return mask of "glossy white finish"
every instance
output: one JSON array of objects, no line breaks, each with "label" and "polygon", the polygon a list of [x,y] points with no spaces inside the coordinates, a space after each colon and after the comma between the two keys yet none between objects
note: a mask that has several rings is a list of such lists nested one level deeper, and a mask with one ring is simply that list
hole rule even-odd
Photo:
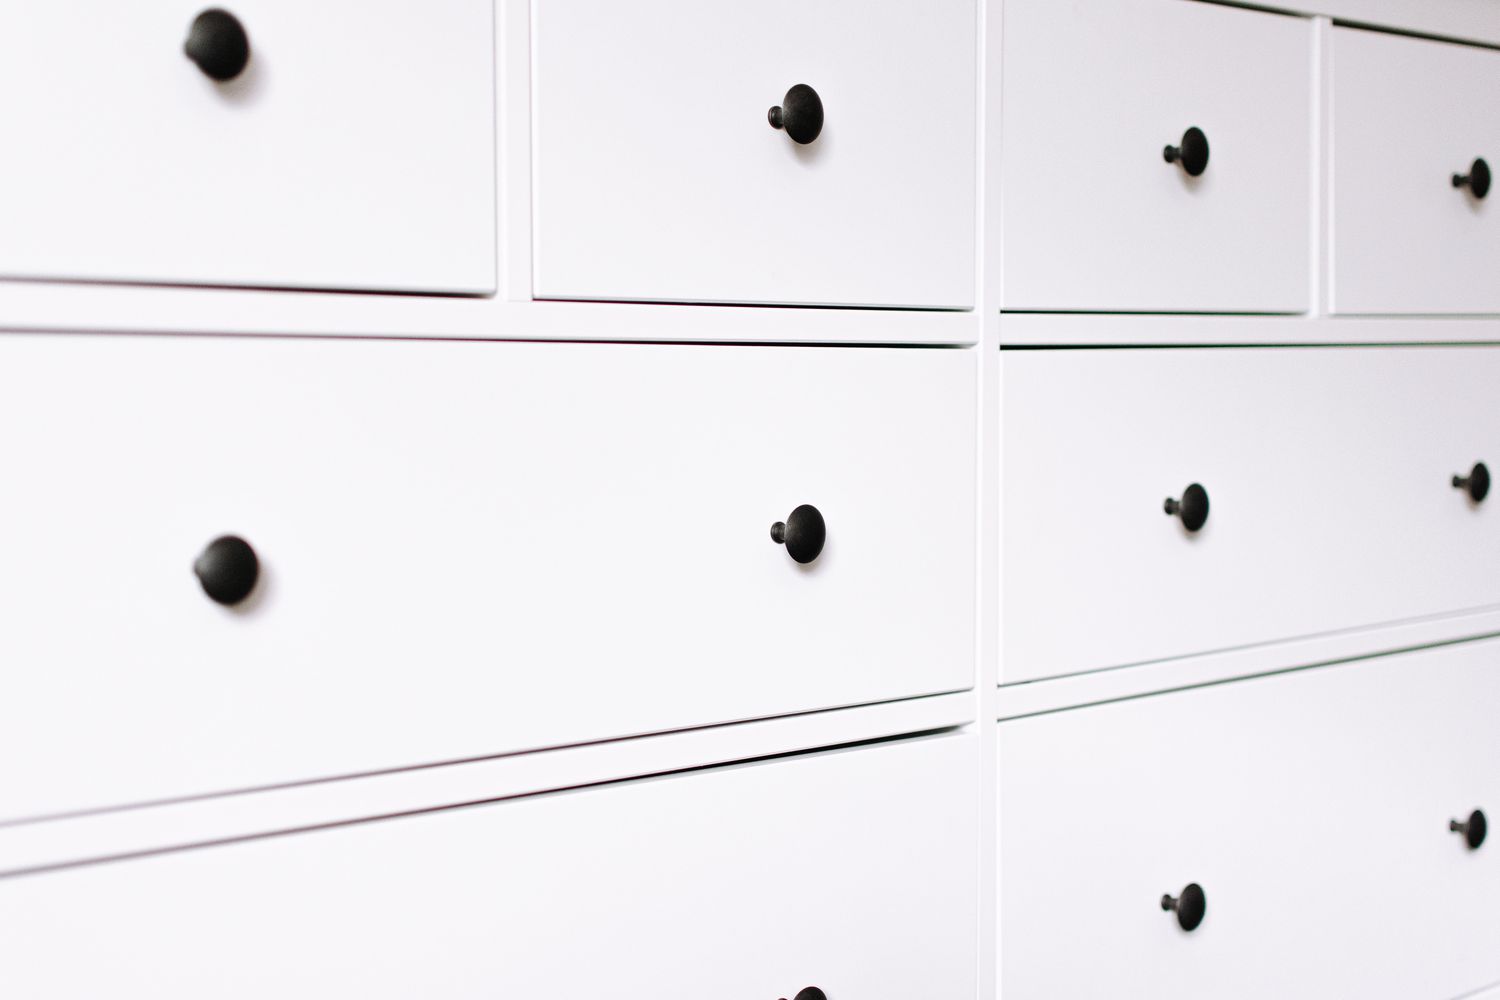
[{"label": "glossy white finish", "polygon": [[[1500,412],[1493,404],[1500,352],[1481,348],[1302,349],[1016,352],[1003,355],[1004,521],[1003,684],[1304,636],[1500,603],[1500,580],[1489,570],[1500,550],[1495,496],[1476,506],[1450,480],[1500,450]],[[1208,489],[1211,515],[1202,531],[1190,535],[1162,506],[1194,481]]]},{"label": "glossy white finish", "polygon": [[[746,5],[667,0],[539,0],[533,5],[534,273],[537,297],[947,307],[972,306],[975,232],[976,6],[974,0],[776,0]],[[816,88],[827,112],[822,135],[801,147],[768,125],[767,112],[797,82]]]},{"label": "glossy white finish", "polygon": [[[1499,800],[1500,644],[1488,641],[1005,723],[1000,726],[1002,997],[1321,998],[1440,1000],[1489,984],[1500,974],[1500,851],[1493,837],[1473,852],[1448,827],[1449,820]],[[1208,906],[1202,926],[1186,934],[1158,901],[1191,881],[1203,886]]]},{"label": "glossy white finish", "polygon": [[[29,763],[0,770],[4,818],[472,757],[964,689],[973,681],[975,375],[972,351],[916,351],[12,336],[0,339],[0,422],[18,431],[0,439],[8,486],[0,500],[0,605],[8,609],[0,646],[10,684],[0,706],[0,756]],[[200,548],[222,533],[239,533],[258,549],[266,572],[262,591],[237,612],[209,603],[190,571]],[[828,519],[829,543],[816,564],[797,566],[767,530],[801,503],[816,503]]]},{"label": "glossy white finish", "polygon": [[[1276,0],[1274,6],[1278,9],[1336,18],[1341,22],[1368,25],[1428,35],[1461,39],[1492,45],[1500,44],[1500,9],[1490,0]],[[1225,0],[1234,4],[1239,0]]]},{"label": "glossy white finish", "polygon": [[1500,52],[1342,28],[1333,31],[1331,302],[1334,311],[1346,313],[1500,313],[1500,286],[1494,279],[1500,264],[1500,191],[1480,200],[1450,184],[1453,174],[1467,174],[1475,157],[1484,157],[1494,171],[1500,168],[1500,122],[1479,96],[1500,90]]},{"label": "glossy white finish", "polygon": [[0,166],[0,272],[3,276],[199,284],[487,292],[496,288],[494,19],[491,0],[436,0],[418,5],[392,0],[238,0],[232,7],[249,34],[252,56],[245,74],[228,84],[215,84],[184,56],[181,46],[199,6],[166,1],[60,0],[53,3],[0,5],[0,123],[7,150]]},{"label": "glossy white finish", "polygon": [[[1002,308],[1022,310],[1299,312],[1310,305],[1313,50],[1311,25],[1305,20],[1200,4],[1154,0],[1006,0],[1004,5],[1002,215]],[[1201,127],[1210,142],[1207,171],[1195,179],[1163,159],[1164,146],[1177,145],[1188,126]]]},{"label": "glossy white finish", "polygon": [[83,869],[40,878],[0,880],[0,991],[33,999],[139,995],[181,1000],[319,996],[485,998],[653,997],[662,1000],[768,1000],[817,984],[832,998],[973,1000],[975,970],[976,760],[971,737],[945,737],[744,767]]}]

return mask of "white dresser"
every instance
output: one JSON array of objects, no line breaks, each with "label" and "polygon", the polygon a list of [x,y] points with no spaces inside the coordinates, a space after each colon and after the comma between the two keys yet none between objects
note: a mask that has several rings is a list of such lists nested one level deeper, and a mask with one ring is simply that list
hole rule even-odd
[{"label": "white dresser", "polygon": [[0,532],[0,996],[8,1000],[350,998],[365,1000],[1062,1000],[1500,997],[1500,854],[1485,817],[1500,811],[1500,528],[1486,463],[1500,462],[1500,220],[1488,164],[1500,161],[1500,5],[1488,0],[1306,0],[1263,10],[1199,0],[636,0],[242,0],[211,10],[170,0],[9,2],[0,22]]}]

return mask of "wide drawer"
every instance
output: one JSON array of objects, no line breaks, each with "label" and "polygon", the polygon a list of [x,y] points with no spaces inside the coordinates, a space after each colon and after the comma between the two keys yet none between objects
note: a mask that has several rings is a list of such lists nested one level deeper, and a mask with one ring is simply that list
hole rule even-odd
[{"label": "wide drawer", "polygon": [[[1500,644],[1488,641],[1002,723],[1000,729],[1000,966],[1005,997],[1352,997],[1399,1000],[1452,998],[1500,978],[1500,846],[1489,836],[1475,849],[1449,825],[1500,809],[1500,729]],[[1178,901],[1178,912],[1164,912],[1163,895]]]},{"label": "wide drawer", "polygon": [[[248,41],[249,60],[237,77],[217,83],[184,54],[198,7],[163,1],[69,0],[0,6],[0,125],[7,151],[0,164],[0,276],[169,283],[461,292],[493,292],[496,283],[494,21],[491,0],[441,0],[415,5],[397,0],[235,0],[231,12]],[[233,69],[225,34],[199,36],[199,51],[221,75]]]},{"label": "wide drawer", "polygon": [[206,997],[528,998],[651,997],[663,1000],[775,1000],[815,986],[830,1000],[973,1000],[976,966],[977,748],[973,737],[949,736],[163,856],[153,859],[0,881],[0,987],[8,995],[38,1000],[98,996]]},{"label": "wide drawer", "polygon": [[[710,4],[671,0],[541,0],[533,5],[535,293],[543,298],[809,303],[878,306],[966,307],[972,305],[974,278],[977,12],[974,0],[871,4],[850,0],[774,0],[753,4]],[[813,88],[822,129],[815,133],[809,106],[783,101],[797,84]],[[767,109],[784,107],[783,132],[770,126]]]},{"label": "wide drawer", "polygon": [[[1298,312],[1309,306],[1312,169],[1312,22],[1278,15],[1162,0],[1005,0],[1002,71],[1002,308],[1018,310],[1100,310]],[[1205,151],[1185,136],[1191,128],[1207,139]],[[1165,160],[1167,146],[1187,154],[1174,163]]]},{"label": "wide drawer", "polygon": [[[1490,569],[1500,551],[1495,497],[1477,503],[1453,482],[1500,453],[1500,412],[1493,404],[1500,352],[1486,348],[1290,348],[1120,351],[1008,352],[1003,356],[1004,568],[1003,683],[1027,681],[1500,603],[1500,579]],[[1194,532],[1182,516],[1163,516],[1167,500],[1187,501],[1194,483],[1207,495],[1207,520]]]},{"label": "wide drawer", "polygon": [[[8,817],[434,762],[969,688],[973,677],[975,356],[970,351],[295,341],[6,336],[0,344],[0,467],[0,605],[8,610],[0,638],[0,757],[0,815]],[[247,541],[261,564],[260,580],[243,604],[219,607],[193,577],[199,552],[225,534]],[[823,515],[827,545],[806,565],[807,525],[788,514],[807,503]],[[205,578],[233,584],[241,563],[231,551]],[[798,526],[783,548],[769,536],[773,521]]]},{"label": "wide drawer", "polygon": [[[1489,173],[1500,166],[1500,123],[1486,102],[1461,96],[1489,94],[1500,88],[1500,51],[1336,27],[1332,33],[1332,199],[1331,304],[1341,313],[1492,313],[1500,311],[1500,286],[1493,278],[1500,269],[1500,222],[1493,192],[1487,191]],[[1484,160],[1484,183],[1474,183],[1475,160]]]}]

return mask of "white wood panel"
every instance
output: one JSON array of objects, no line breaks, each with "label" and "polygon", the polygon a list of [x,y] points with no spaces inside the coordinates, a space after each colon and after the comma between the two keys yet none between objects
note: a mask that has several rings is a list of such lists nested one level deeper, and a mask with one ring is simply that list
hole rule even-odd
[{"label": "white wood panel", "polygon": [[[0,706],[0,753],[27,764],[0,770],[0,800],[7,818],[410,765],[964,689],[973,682],[975,377],[973,352],[666,347],[11,336],[0,340],[0,466],[9,481],[0,502],[0,601],[9,610],[0,648],[10,687]],[[190,571],[201,547],[221,533],[241,534],[259,550],[267,580],[243,611],[209,603]],[[800,567],[769,536],[769,526],[803,502],[817,504],[828,520],[829,542],[818,562]]]},{"label": "white wood panel", "polygon": [[[1477,506],[1451,485],[1451,477],[1500,452],[1500,414],[1492,404],[1500,352],[1481,348],[1334,348],[1314,349],[1016,352],[1003,355],[1005,496],[1004,553],[1005,590],[1002,681],[1013,683],[1500,604],[1500,582],[1489,569],[1500,549],[1495,495]],[[1195,481],[1208,490],[1211,514],[1203,530],[1191,535],[1161,505]]]},{"label": "white wood panel", "polygon": [[1500,264],[1500,190],[1480,200],[1451,184],[1453,174],[1467,174],[1475,157],[1483,157],[1494,171],[1500,168],[1500,123],[1482,96],[1500,90],[1500,52],[1352,29],[1333,31],[1331,306],[1342,313],[1500,313],[1500,287],[1494,279]]},{"label": "white wood panel", "polygon": [[[974,0],[815,0],[775,0],[754,4],[701,3],[694,0],[542,0],[534,5],[535,289],[538,297],[952,307],[973,305],[976,165],[976,8]],[[767,123],[767,112],[797,82],[815,87],[826,110],[823,134],[801,147]]]},{"label": "white wood panel", "polygon": [[817,984],[833,1000],[972,1000],[975,986],[976,745],[973,738],[948,737],[725,770],[40,876],[0,881],[0,993],[34,999],[145,995],[161,998],[366,997],[520,998],[651,997],[661,1000],[771,1000]]},{"label": "white wood panel", "polygon": [[[1361,997],[1370,1000],[1443,1000],[1494,981],[1500,970],[1500,849],[1492,838],[1473,852],[1448,827],[1449,820],[1500,800],[1500,740],[1493,719],[1500,706],[1500,644],[1490,641],[1004,723],[1000,727],[1002,992],[1007,997],[1064,996],[1265,998]],[[1207,914],[1199,929],[1186,934],[1158,902],[1193,881],[1206,893]],[[1079,961],[1079,942],[1087,942],[1089,961]]]},{"label": "white wood panel", "polygon": [[[1308,309],[1311,241],[1313,36],[1309,21],[1264,13],[1157,0],[1009,0],[1004,4],[1003,157],[1002,307],[1025,310],[1299,312]],[[1162,158],[1165,145],[1177,145],[1189,125],[1204,130],[1210,147],[1207,169],[1195,179]]]},{"label": "white wood panel", "polygon": [[232,6],[250,38],[251,62],[240,78],[222,85],[209,80],[181,51],[198,5],[165,0],[124,4],[105,0],[59,0],[43,4],[9,3],[0,8],[0,115],[7,151],[0,164],[0,273],[8,277],[69,278],[199,284],[491,292],[496,288],[494,19],[491,0],[436,0],[418,5],[392,0],[239,0]]},{"label": "white wood panel", "polygon": [[[1491,0],[1272,0],[1262,6],[1312,15],[1321,14],[1346,22],[1469,41],[1500,46],[1500,8]],[[1234,4],[1240,0],[1227,0]]]}]

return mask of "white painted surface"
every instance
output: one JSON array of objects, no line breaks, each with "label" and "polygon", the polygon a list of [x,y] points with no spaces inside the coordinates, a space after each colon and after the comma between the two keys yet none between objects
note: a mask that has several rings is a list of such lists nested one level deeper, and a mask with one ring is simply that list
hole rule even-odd
[{"label": "white painted surface", "polygon": [[1262,6],[1313,15],[1325,15],[1345,22],[1471,41],[1491,45],[1500,45],[1500,7],[1491,0],[1271,0]]},{"label": "white painted surface", "polygon": [[974,703],[969,691],[942,695],[503,756],[434,767],[411,769],[14,823],[0,823],[0,875],[32,872],[107,858],[118,858],[474,803],[494,801],[761,758],[961,726],[975,721]]},{"label": "white painted surface", "polygon": [[163,998],[363,997],[526,998],[651,997],[666,1000],[768,1000],[817,984],[834,1000],[973,1000],[975,968],[976,760],[971,738],[946,737],[660,780],[0,882],[0,992],[30,999],[141,995]]},{"label": "white painted surface", "polygon": [[1370,317],[1339,316],[1301,317],[1091,314],[1006,314],[998,317],[999,339],[1005,347],[1036,347],[1078,345],[1101,346],[1223,346],[1449,343],[1500,343],[1500,318],[1461,316],[1412,318],[1392,316]]},{"label": "white painted surface", "polygon": [[[9,483],[0,502],[0,604],[7,609],[0,650],[10,681],[0,708],[0,755],[25,764],[0,771],[4,818],[403,766],[964,689],[973,682],[975,377],[973,352],[660,347],[15,336],[0,342],[0,461]],[[257,548],[266,571],[262,592],[238,612],[208,602],[190,571],[199,550],[220,533],[239,533]],[[767,531],[801,503],[815,503],[828,519],[829,543],[816,564],[798,567]]]},{"label": "white painted surface", "polygon": [[1467,174],[1475,157],[1484,157],[1493,172],[1500,169],[1500,123],[1481,96],[1500,90],[1500,52],[1352,29],[1333,31],[1331,305],[1342,313],[1500,313],[1500,285],[1494,280],[1500,260],[1500,189],[1480,200],[1450,184],[1453,174]]},{"label": "white painted surface", "polygon": [[[1500,416],[1493,404],[1500,352],[1466,348],[1012,352],[1002,356],[1005,477],[1003,683],[1012,683],[1499,604],[1500,580],[1489,570],[1500,550],[1495,496],[1476,506],[1450,480],[1482,459],[1494,469]],[[1161,507],[1195,481],[1210,494],[1210,517],[1201,532],[1190,534]]]},{"label": "white painted surface", "polygon": [[[1493,982],[1500,971],[1500,845],[1492,838],[1471,852],[1447,822],[1499,800],[1500,645],[1491,641],[1001,724],[1001,994],[1008,998],[1069,996],[1192,998],[1339,997],[1441,1000]],[[1207,914],[1198,930],[1185,934],[1158,901],[1191,881],[1206,890]]]},{"label": "white painted surface", "polygon": [[[1309,21],[1200,4],[1144,0],[1005,0],[1004,13],[1002,294],[1004,309],[1253,312],[1300,312],[1309,308],[1313,39]],[[1204,130],[1211,150],[1206,171],[1196,179],[1162,158],[1165,145],[1177,145],[1189,125]]]},{"label": "white painted surface", "polygon": [[0,269],[4,276],[227,285],[488,292],[496,288],[494,17],[490,0],[435,0],[417,5],[396,0],[236,0],[233,9],[250,36],[251,62],[240,78],[215,84],[184,56],[181,46],[200,5],[169,1],[59,0],[45,4],[8,3],[0,11],[0,122],[8,150],[0,162]]},{"label": "white painted surface", "polygon": [[[541,0],[533,5],[533,72],[535,291],[540,298],[796,303],[964,308],[972,305],[975,232],[977,49],[975,0],[772,0],[751,5],[669,0]],[[768,125],[767,112],[797,82],[815,87],[827,114],[822,136],[802,147]]]}]

